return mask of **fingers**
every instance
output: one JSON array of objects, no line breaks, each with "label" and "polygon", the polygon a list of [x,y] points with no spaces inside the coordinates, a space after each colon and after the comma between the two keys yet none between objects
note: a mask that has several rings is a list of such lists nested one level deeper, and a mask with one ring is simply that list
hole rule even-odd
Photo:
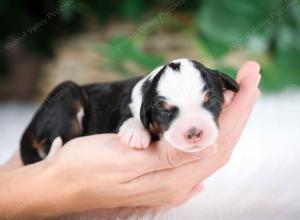
[{"label": "fingers", "polygon": [[[151,168],[167,168],[178,167],[175,169],[166,169],[159,172],[152,173],[150,177],[147,179],[147,183],[151,185],[158,181],[163,188],[163,191],[170,191],[171,195],[175,195],[171,201],[172,204],[183,201],[195,193],[193,189],[189,195],[185,197],[186,194],[178,192],[183,183],[178,186],[178,180],[183,180],[185,186],[193,186],[193,183],[199,183],[212,174],[218,169],[223,166],[226,161],[226,152],[222,151],[214,153],[211,147],[203,151],[197,158],[195,155],[187,154],[177,151],[166,143],[161,141],[155,146],[148,148],[148,154],[152,149],[152,153],[160,156],[156,158],[154,154],[150,156],[148,166]],[[245,124],[248,119],[255,102],[260,93],[258,87],[260,79],[259,70],[259,65],[252,61],[243,65],[238,72],[237,79],[240,85],[240,90],[233,98],[231,103],[225,108],[220,117],[220,134],[217,143],[218,145],[223,146],[231,151],[238,140]],[[135,188],[138,186],[135,181],[131,181]],[[201,191],[201,187],[194,189],[197,191]],[[143,178],[139,178],[141,181]],[[148,176],[147,174],[144,179]]]},{"label": "fingers", "polygon": [[193,197],[204,190],[204,185],[201,183],[197,183],[192,189],[190,192],[190,193],[187,194],[185,198],[184,198],[176,204],[175,203],[175,207],[178,206],[179,206],[183,204],[188,201]]},{"label": "fingers", "polygon": [[[240,82],[240,90],[233,98],[231,102],[222,113],[220,117],[220,136],[217,143],[223,146],[232,145],[239,139],[238,131],[240,133],[247,120],[257,97],[259,95],[258,86],[260,80],[259,65],[253,61],[251,61],[244,64],[240,69],[237,77]],[[177,150],[164,141],[154,142],[140,157],[143,161],[143,170],[149,172],[182,166],[183,165],[205,157],[207,151],[204,151],[199,154],[189,154]],[[224,144],[225,141],[229,143]]]},{"label": "fingers", "polygon": [[246,63],[242,65],[238,72],[236,80],[239,84],[245,77],[246,76],[249,74],[252,74],[257,71],[258,74],[260,67],[258,63],[254,61],[250,61],[246,62]]},{"label": "fingers", "polygon": [[253,95],[256,95],[257,89],[260,81],[260,77],[259,70],[260,68],[258,64],[252,61],[246,63],[242,66],[238,72],[237,78],[237,82],[238,80],[240,85],[240,90],[234,97],[230,106],[230,111],[234,111],[239,112],[242,110],[247,109],[251,106],[251,102]]},{"label": "fingers", "polygon": [[257,98],[260,94],[258,87],[260,80],[259,65],[253,61],[251,61],[244,64],[240,69],[237,76],[237,80],[240,84],[240,90],[233,98],[232,102],[225,108],[220,117],[220,134],[218,140],[218,144],[222,146],[226,140],[231,140],[232,142],[224,145],[234,145],[239,138],[239,136],[245,125],[250,115],[253,106]]},{"label": "fingers", "polygon": [[[152,143],[147,149],[141,151],[137,151],[134,153],[130,153],[136,158],[130,161],[135,161],[136,165],[135,167],[140,170],[140,173],[143,174],[149,173],[155,171],[168,169],[178,167],[183,165],[200,159],[205,157],[208,152],[205,150],[198,154],[192,154],[183,152],[177,150],[165,141],[160,141]],[[140,165],[143,164],[143,166]]]},{"label": "fingers", "polygon": [[45,159],[49,159],[50,158],[56,153],[60,150],[63,145],[63,141],[62,141],[61,137],[56,137],[53,141],[51,147],[50,146],[50,151],[46,157]]},{"label": "fingers", "polygon": [[197,183],[192,189],[190,192],[186,193],[186,195],[181,198],[179,198],[173,201],[171,199],[171,204],[168,204],[164,207],[159,209],[162,211],[177,207],[182,205],[188,201],[193,197],[204,190],[204,185],[201,183]]},{"label": "fingers", "polygon": [[241,82],[241,86],[240,91],[235,96],[232,101],[222,113],[220,117],[220,125],[222,130],[222,126],[226,127],[230,127],[227,125],[235,124],[235,122],[244,121],[246,121],[247,117],[241,117],[244,113],[250,111],[253,106],[256,100],[256,99],[260,93],[257,87],[257,83],[259,82],[260,78],[259,76],[249,74],[249,75],[244,78]]}]

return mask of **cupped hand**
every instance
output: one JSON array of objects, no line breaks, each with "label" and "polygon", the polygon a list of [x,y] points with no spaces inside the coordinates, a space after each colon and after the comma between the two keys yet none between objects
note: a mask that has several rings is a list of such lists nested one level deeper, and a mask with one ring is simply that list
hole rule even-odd
[{"label": "cupped hand", "polygon": [[[210,147],[196,155],[181,152],[174,149],[167,143],[163,141],[152,143],[150,147],[144,150],[136,150],[123,145],[115,134],[94,135],[75,139],[69,142],[51,157],[47,161],[60,170],[61,177],[70,188],[78,192],[78,198],[73,200],[72,209],[82,211],[99,208],[132,207],[142,206],[155,207],[175,205],[184,201],[196,192],[202,189],[200,183],[205,179],[227,163],[235,146],[238,141],[256,100],[260,93],[258,86],[260,80],[259,67],[257,63],[251,61],[244,64],[240,69],[237,76],[237,81],[240,85],[240,90],[237,94],[233,95],[232,101],[224,107],[220,119],[220,134],[215,146]],[[219,149],[215,153],[214,148]]]},{"label": "cupped hand", "polygon": [[[237,80],[240,85],[240,91],[235,95],[227,91],[227,96],[232,98],[231,102],[224,106],[220,119],[220,134],[214,146],[210,147],[196,155],[180,152],[171,147],[168,143],[161,141],[153,143],[146,150],[138,150],[122,145],[116,135],[112,134],[97,135],[78,138],[67,143],[54,154],[38,164],[46,164],[47,170],[54,170],[54,175],[50,175],[49,185],[57,189],[57,193],[66,191],[70,198],[64,199],[64,203],[58,203],[57,213],[75,212],[101,208],[130,207],[144,206],[153,207],[172,206],[183,202],[202,189],[201,182],[227,163],[247,121],[256,100],[260,93],[258,86],[260,79],[258,64],[252,61],[244,64],[240,69],[237,75]],[[20,158],[17,153],[14,158],[2,167],[2,172],[21,167]],[[45,189],[46,185],[39,188]],[[216,153],[213,149],[218,149]]]}]

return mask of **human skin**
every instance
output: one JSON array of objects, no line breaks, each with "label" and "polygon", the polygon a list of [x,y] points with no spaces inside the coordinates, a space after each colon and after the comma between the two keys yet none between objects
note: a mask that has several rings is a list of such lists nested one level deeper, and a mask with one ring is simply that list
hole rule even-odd
[{"label": "human skin", "polygon": [[18,155],[9,163],[4,166],[0,175],[0,216],[5,219],[35,219],[53,217],[68,213],[104,208],[133,207],[163,207],[177,205],[185,201],[197,192],[201,191],[202,187],[200,183],[227,163],[248,119],[257,98],[260,94],[258,86],[260,80],[259,67],[257,63],[251,61],[244,64],[240,69],[237,75],[237,81],[240,85],[240,91],[236,94],[227,91],[226,97],[231,97],[224,107],[219,119],[220,129],[219,137],[214,145],[197,154],[190,154],[178,151],[163,141],[154,142],[146,150],[136,150],[122,144],[115,134],[105,134],[82,137],[74,139],[67,143],[53,155],[45,160],[25,167],[20,166],[20,160]]}]

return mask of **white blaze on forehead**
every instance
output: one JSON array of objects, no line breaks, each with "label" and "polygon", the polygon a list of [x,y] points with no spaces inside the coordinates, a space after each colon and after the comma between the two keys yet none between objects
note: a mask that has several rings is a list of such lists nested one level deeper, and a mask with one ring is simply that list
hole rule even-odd
[{"label": "white blaze on forehead", "polygon": [[164,66],[160,66],[156,68],[145,77],[138,82],[133,89],[131,96],[131,98],[132,102],[129,105],[131,111],[134,117],[140,119],[140,110],[142,102],[142,98],[143,96],[142,91],[144,82],[148,79],[152,80],[156,75],[163,67]]},{"label": "white blaze on forehead", "polygon": [[180,72],[176,71],[169,67],[166,68],[158,84],[157,90],[159,95],[165,97],[167,102],[172,105],[179,106],[177,107],[185,106],[198,105],[200,106],[204,99],[204,95],[202,90],[205,84],[203,80],[199,71],[194,66],[192,62],[186,59],[181,59],[173,61],[175,63],[180,63]]}]

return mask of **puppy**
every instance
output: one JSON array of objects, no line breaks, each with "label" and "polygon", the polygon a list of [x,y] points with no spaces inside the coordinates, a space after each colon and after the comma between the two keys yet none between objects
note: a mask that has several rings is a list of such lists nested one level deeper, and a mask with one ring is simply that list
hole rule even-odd
[{"label": "puppy", "polygon": [[236,93],[240,88],[235,81],[223,73],[208,68],[196,61],[187,59],[178,59],[157,68],[144,77],[140,77],[118,82],[95,84],[81,86],[69,81],[62,83],[52,91],[35,115],[24,133],[21,142],[21,156],[24,164],[30,164],[44,159],[53,147],[58,148],[71,139],[81,136],[104,133],[117,133],[121,141],[128,146],[138,148],[146,148],[152,141],[162,139],[170,143],[173,147],[186,152],[197,152],[212,144],[218,136],[218,120],[224,100],[224,90],[230,90]]}]

